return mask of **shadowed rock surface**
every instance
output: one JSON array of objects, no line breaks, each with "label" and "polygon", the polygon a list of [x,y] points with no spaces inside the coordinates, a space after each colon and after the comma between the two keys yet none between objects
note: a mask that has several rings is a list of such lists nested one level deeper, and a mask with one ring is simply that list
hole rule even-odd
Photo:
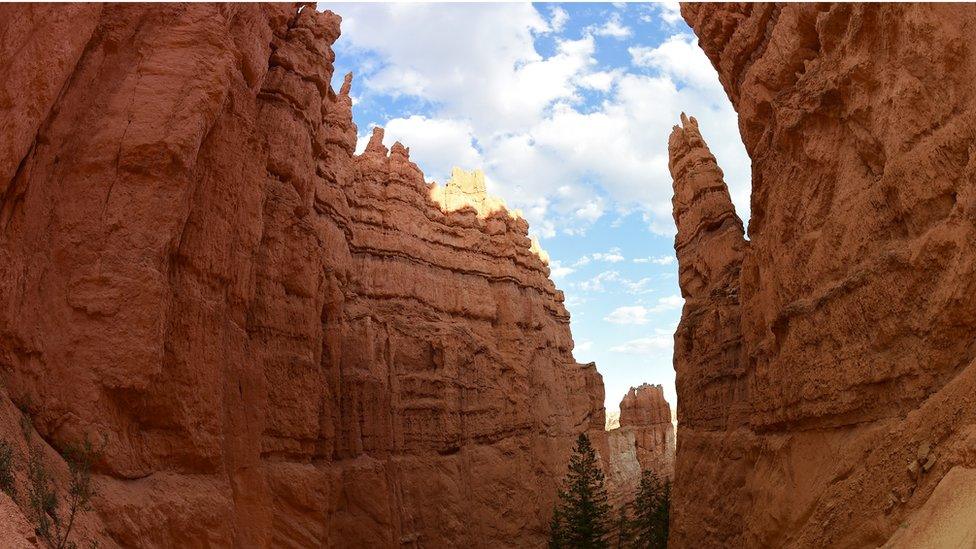
[{"label": "shadowed rock surface", "polygon": [[[730,203],[721,173],[691,118],[675,129],[670,142],[680,283],[686,302],[675,343],[679,429],[671,542],[677,547],[916,547],[937,520],[944,540],[972,540],[976,523],[957,511],[972,499],[971,471],[976,465],[976,204],[976,58],[971,45],[976,12],[970,5],[898,4],[687,4],[681,7],[738,112],[741,135],[752,161],[753,183],[748,241]],[[927,505],[931,498],[949,503]]]},{"label": "shadowed rock surface", "polygon": [[[0,5],[0,370],[3,380],[3,436],[16,439],[20,408],[30,412],[40,437],[56,449],[88,435],[107,444],[95,478],[101,494],[79,529],[104,547],[274,546],[345,547],[539,546],[574,437],[587,429],[605,453],[602,381],[594,366],[576,364],[564,301],[527,237],[527,223],[501,209],[481,215],[470,207],[446,213],[430,196],[431,188],[399,142],[387,151],[379,129],[362,155],[355,157],[356,128],[351,120],[350,76],[337,94],[330,85],[340,17],[286,4],[190,5]],[[10,514],[11,502],[0,499],[0,512]]]}]

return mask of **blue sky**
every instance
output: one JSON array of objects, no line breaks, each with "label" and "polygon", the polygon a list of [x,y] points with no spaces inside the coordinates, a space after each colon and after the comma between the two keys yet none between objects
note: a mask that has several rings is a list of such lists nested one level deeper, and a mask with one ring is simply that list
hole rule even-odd
[{"label": "blue sky", "polygon": [[552,279],[566,294],[578,362],[595,361],[605,380],[607,411],[615,410],[628,388],[645,382],[663,384],[668,401],[675,405],[672,339],[682,306],[673,249],[674,224],[671,215],[671,180],[667,168],[667,139],[682,110],[698,118],[703,133],[722,166],[740,217],[748,220],[749,162],[739,138],[735,115],[712,68],[673,3],[581,4],[336,4],[318,4],[343,16],[342,35],[336,44],[336,89],[346,72],[353,72],[353,111],[362,150],[373,126],[386,127],[386,145],[401,140],[429,180],[445,182],[452,166],[484,169],[490,192],[505,199],[510,208],[520,208],[551,258]]}]

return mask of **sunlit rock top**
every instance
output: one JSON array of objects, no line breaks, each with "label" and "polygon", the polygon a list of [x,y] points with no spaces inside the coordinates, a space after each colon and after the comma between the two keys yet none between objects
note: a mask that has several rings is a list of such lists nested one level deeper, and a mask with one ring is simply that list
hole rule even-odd
[{"label": "sunlit rock top", "polygon": [[[487,194],[484,172],[480,170],[469,171],[453,166],[451,176],[443,187],[435,183],[431,189],[431,198],[446,212],[459,210],[465,207],[472,207],[482,219],[498,211],[505,211],[511,218],[524,217],[520,209],[509,210],[503,199]],[[532,237],[530,251],[539,256],[544,263],[549,264],[549,254],[541,246],[537,239]]]},{"label": "sunlit rock top", "polygon": [[431,190],[431,197],[440,204],[444,211],[455,211],[469,206],[476,210],[479,216],[483,218],[497,211],[504,210],[512,217],[520,217],[520,211],[508,211],[504,201],[500,198],[488,195],[486,187],[484,173],[480,170],[467,171],[454,166],[450,178],[443,187],[435,184]]}]

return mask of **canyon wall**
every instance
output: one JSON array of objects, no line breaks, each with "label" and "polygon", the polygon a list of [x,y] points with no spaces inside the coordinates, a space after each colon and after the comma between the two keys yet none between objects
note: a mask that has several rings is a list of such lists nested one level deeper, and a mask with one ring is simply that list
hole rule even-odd
[{"label": "canyon wall", "polygon": [[631,388],[621,401],[618,425],[608,430],[607,435],[609,449],[607,469],[608,491],[614,504],[626,503],[634,497],[642,472],[647,470],[652,471],[662,479],[672,479],[674,470],[675,446],[675,431],[671,416],[671,409],[664,397],[662,385],[644,384],[635,388]]},{"label": "canyon wall", "polygon": [[353,154],[358,133],[351,116],[350,75],[337,93],[331,85],[340,17],[288,4],[184,4],[0,5],[0,374],[3,380],[0,432],[21,454],[20,415],[28,416],[62,480],[67,473],[54,450],[89,436],[103,447],[94,478],[99,491],[92,513],[83,514],[79,535],[107,546],[485,547],[542,545],[556,489],[577,433],[588,430],[605,453],[602,381],[594,366],[576,364],[564,301],[527,236],[527,223],[502,209],[445,208],[431,198],[432,188],[399,142],[387,150],[377,129],[362,156]]},{"label": "canyon wall", "polygon": [[685,4],[681,8],[739,114],[739,131],[752,161],[751,215],[747,241],[715,160],[691,118],[675,129],[669,141],[680,283],[686,302],[675,340],[679,430],[672,521],[672,547],[860,547],[969,546],[976,537],[971,511],[976,502],[976,207],[976,60],[972,40],[976,11],[969,5],[901,4]]}]

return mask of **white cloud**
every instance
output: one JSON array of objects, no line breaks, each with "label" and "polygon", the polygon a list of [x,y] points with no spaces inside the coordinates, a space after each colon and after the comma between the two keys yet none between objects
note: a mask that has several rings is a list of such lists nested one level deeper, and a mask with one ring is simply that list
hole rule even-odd
[{"label": "white cloud", "polygon": [[582,207],[576,210],[575,215],[579,218],[592,223],[599,219],[604,213],[603,201],[600,199],[592,200],[588,202]]},{"label": "white cloud", "polygon": [[430,80],[416,70],[406,67],[390,66],[368,78],[368,85],[374,90],[387,93],[394,97],[407,96],[422,96],[427,94],[431,84]]},{"label": "white cloud", "polygon": [[620,262],[625,259],[620,248],[618,247],[613,247],[608,252],[602,253],[595,253],[591,255],[591,258],[596,261],[600,261],[614,263]]},{"label": "white cloud", "polygon": [[[649,277],[645,277],[635,280],[624,277],[617,270],[607,270],[599,273],[590,279],[579,283],[578,288],[584,292],[603,292],[608,290],[610,282],[614,284],[625,292],[631,295],[645,294],[653,290],[652,285],[655,279]],[[648,313],[656,313],[679,308],[683,305],[683,299],[676,294],[658,299],[655,305],[645,308]],[[576,269],[591,262],[590,256],[584,256],[572,265]],[[624,260],[621,255],[618,260]],[[592,254],[595,256],[604,254]]]},{"label": "white cloud", "polygon": [[652,291],[649,287],[653,281],[650,277],[645,277],[635,281],[624,279],[621,280],[621,284],[626,288],[628,293],[633,294],[640,294]]},{"label": "white cloud", "polygon": [[680,4],[676,1],[662,1],[664,2],[642,3],[639,6],[639,18],[643,23],[661,22],[663,28],[676,28],[683,19],[680,13]]},{"label": "white cloud", "polygon": [[682,19],[679,2],[675,1],[664,1],[656,4],[659,9],[659,15],[664,22],[671,26],[675,26]]},{"label": "white cloud", "polygon": [[573,267],[582,267],[594,261],[613,263],[617,263],[625,260],[625,258],[622,254],[622,250],[618,247],[614,247],[605,252],[598,252],[591,254],[582,256],[573,263]]},{"label": "white cloud", "polygon": [[697,45],[695,37],[689,34],[676,34],[671,36],[663,43],[656,47],[645,47],[639,46],[629,47],[628,51],[635,66],[656,69],[671,76],[677,80],[705,88],[717,86],[718,82],[714,69],[710,62]]},{"label": "white cloud", "polygon": [[[356,54],[358,59],[354,91],[363,103],[380,94],[408,96],[429,106],[426,117],[394,118],[385,125],[399,127],[398,136],[427,175],[437,179],[453,164],[485,168],[490,191],[503,197],[511,207],[523,209],[535,235],[579,234],[610,211],[639,211],[652,232],[668,236],[675,232],[671,212],[671,187],[666,145],[670,131],[682,111],[695,115],[728,180],[732,197],[742,218],[748,218],[750,163],[737,136],[737,119],[709,62],[689,34],[676,34],[658,46],[629,43],[634,64],[626,69],[608,69],[595,62],[599,44],[591,33],[575,41],[556,37],[556,51],[544,56],[536,49],[535,38],[565,25],[556,9],[539,11],[530,4],[458,5],[390,4],[343,4],[343,34],[337,45],[339,62]],[[615,14],[600,28],[603,36],[624,36],[625,24]],[[435,127],[444,133],[443,141],[426,140],[421,130]],[[663,20],[678,12],[671,6],[660,9]],[[447,132],[452,132],[460,145],[447,145]]]},{"label": "white cloud", "polygon": [[670,353],[673,346],[673,337],[662,334],[657,334],[653,336],[634,339],[610,348],[611,352],[640,355],[649,355]]},{"label": "white cloud", "polygon": [[619,272],[613,270],[601,272],[589,280],[580,283],[580,289],[587,292],[599,292],[604,291],[604,283],[609,282],[618,281],[620,278]]},{"label": "white cloud", "polygon": [[562,8],[554,5],[550,10],[551,18],[549,23],[550,27],[553,32],[561,32],[569,19],[568,13]]},{"label": "white cloud", "polygon": [[603,319],[609,322],[617,324],[635,325],[642,325],[648,323],[651,315],[677,309],[683,305],[684,301],[679,295],[671,295],[658,299],[655,305],[648,307],[642,305],[624,306],[616,308],[608,315]]},{"label": "white cloud", "polygon": [[578,78],[578,83],[585,88],[605,92],[609,92],[616,81],[623,73],[623,70],[616,69],[609,71],[601,71],[591,72]]},{"label": "white cloud", "polygon": [[589,340],[582,340],[574,346],[576,351],[584,352],[588,351],[592,348],[593,342]]},{"label": "white cloud", "polygon": [[646,324],[649,320],[648,318],[649,310],[642,306],[625,306],[616,308],[608,315],[603,319],[609,322],[616,324],[631,325],[641,325]]},{"label": "white cloud", "polygon": [[593,46],[591,38],[574,41],[561,40],[554,55],[544,59],[535,49],[535,35],[551,31],[549,22],[530,4],[465,5],[389,4],[344,4],[340,9],[343,19],[341,36],[336,45],[338,56],[368,54],[375,58],[375,68],[366,71],[361,80],[370,91],[394,95],[416,95],[429,102],[441,104],[441,114],[447,117],[467,117],[479,132],[505,129],[538,121],[546,105],[557,99],[573,98],[575,91],[570,82],[577,72],[589,65]]},{"label": "white cloud", "polygon": [[561,279],[571,274],[576,271],[571,267],[562,266],[561,262],[557,260],[551,260],[549,264],[550,270],[550,275],[552,279]]},{"label": "white cloud", "polygon": [[632,35],[632,30],[621,22],[621,18],[619,13],[613,13],[607,21],[602,25],[598,27],[590,27],[586,30],[597,36],[601,36],[612,37],[618,39],[623,39]]},{"label": "white cloud", "polygon": [[672,265],[676,262],[676,258],[671,255],[663,255],[659,256],[654,256],[639,258],[634,258],[632,262],[639,264],[652,264],[664,266]]},{"label": "white cloud", "polygon": [[679,295],[675,294],[660,298],[658,298],[657,303],[652,307],[648,309],[649,312],[654,313],[658,313],[670,310],[678,309],[682,307],[684,303],[684,299]]}]

